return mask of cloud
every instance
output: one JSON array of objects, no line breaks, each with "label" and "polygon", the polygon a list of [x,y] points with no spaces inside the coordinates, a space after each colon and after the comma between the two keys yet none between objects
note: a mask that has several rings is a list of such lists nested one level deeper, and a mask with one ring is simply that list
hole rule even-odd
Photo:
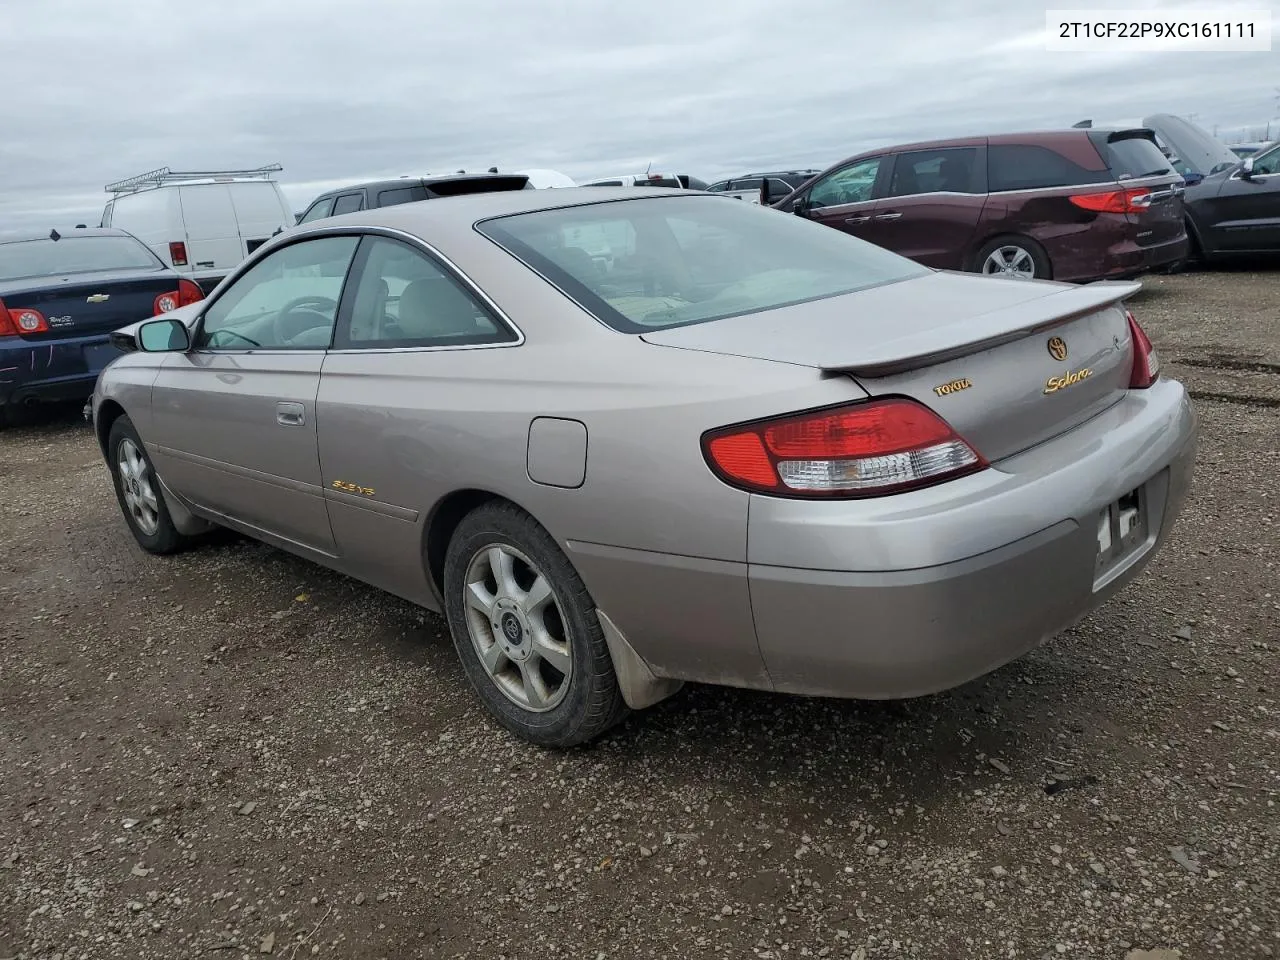
[{"label": "cloud", "polygon": [[239,168],[280,161],[286,192],[299,210],[323,185],[430,170],[547,167],[582,178],[656,167],[710,178],[771,165],[820,167],[870,146],[942,136],[1067,125],[1084,117],[1195,114],[1204,125],[1241,126],[1275,115],[1275,91],[1264,82],[1273,54],[1048,53],[1043,49],[1044,6],[972,0],[958,6],[906,0],[889,5],[813,0],[798,9],[763,0],[647,0],[642,4],[607,4],[592,0],[468,0],[467,4],[392,0],[227,0],[198,6],[146,0],[110,5],[89,0],[0,3],[0,34],[13,39],[5,56],[6,96],[0,133],[0,227],[96,221],[106,197],[102,184],[163,165],[179,169]]}]

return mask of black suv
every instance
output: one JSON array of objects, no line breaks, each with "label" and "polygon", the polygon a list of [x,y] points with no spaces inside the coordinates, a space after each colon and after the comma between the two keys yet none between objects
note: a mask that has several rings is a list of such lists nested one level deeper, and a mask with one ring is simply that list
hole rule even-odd
[{"label": "black suv", "polygon": [[353,185],[329,191],[317,197],[297,219],[299,224],[331,216],[399,204],[443,197],[496,191],[534,189],[527,176],[519,174],[500,174],[493,170],[484,174],[464,174],[423,177],[405,177]]}]

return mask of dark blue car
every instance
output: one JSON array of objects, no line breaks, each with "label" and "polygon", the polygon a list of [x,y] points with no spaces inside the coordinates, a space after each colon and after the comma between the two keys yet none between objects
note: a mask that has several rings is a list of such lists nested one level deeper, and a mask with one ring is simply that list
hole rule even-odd
[{"label": "dark blue car", "polygon": [[168,267],[131,233],[110,229],[78,229],[64,233],[0,236],[0,428],[12,420],[15,409],[39,402],[83,399],[91,394],[100,370],[120,353],[109,341],[112,330],[197,301],[203,298],[200,288]]}]

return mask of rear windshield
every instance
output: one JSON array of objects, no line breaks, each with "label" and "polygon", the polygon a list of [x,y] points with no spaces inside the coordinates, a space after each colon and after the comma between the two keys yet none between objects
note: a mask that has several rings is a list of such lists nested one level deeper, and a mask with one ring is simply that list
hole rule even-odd
[{"label": "rear windshield", "polygon": [[610,327],[629,333],[717,320],[840,295],[930,273],[928,268],[840,231],[753,204],[731,203],[722,198],[693,192],[685,197],[668,196],[621,200],[515,215],[482,222],[477,229],[552,281]]},{"label": "rear windshield", "polygon": [[1117,180],[1133,179],[1172,173],[1173,169],[1170,164],[1153,141],[1144,137],[1128,137],[1105,144],[1105,148],[1108,165]]},{"label": "rear windshield", "polygon": [[144,245],[127,236],[78,237],[66,236],[59,240],[46,239],[0,243],[0,279],[20,279],[70,274],[135,269],[159,268],[163,265]]}]

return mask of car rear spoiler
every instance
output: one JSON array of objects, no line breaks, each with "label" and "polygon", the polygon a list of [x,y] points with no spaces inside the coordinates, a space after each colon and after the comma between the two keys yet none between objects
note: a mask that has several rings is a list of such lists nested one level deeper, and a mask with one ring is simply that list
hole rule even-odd
[{"label": "car rear spoiler", "polygon": [[[925,330],[894,340],[886,340],[859,351],[857,359],[834,358],[820,366],[824,372],[872,377],[892,375],[945,362],[995,347],[1066,323],[1125,300],[1138,292],[1143,284],[1135,281],[1098,281],[1065,289],[1058,293],[965,319],[944,327]],[[992,279],[992,283],[1019,282],[1014,280]]]}]

